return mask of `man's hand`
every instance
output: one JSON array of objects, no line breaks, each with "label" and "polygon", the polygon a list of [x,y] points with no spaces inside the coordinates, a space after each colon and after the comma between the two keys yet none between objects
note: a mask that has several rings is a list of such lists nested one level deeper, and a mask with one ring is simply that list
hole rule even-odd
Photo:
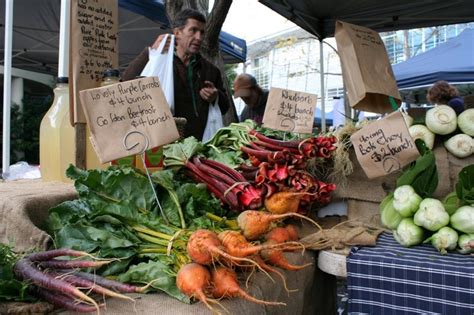
[{"label": "man's hand", "polygon": [[[168,34],[160,34],[162,35],[159,35],[151,47],[153,49],[157,49],[159,46],[161,42],[165,37]],[[163,54],[168,52],[168,51],[170,47],[171,40],[171,36],[169,33],[170,37],[169,35],[168,37],[162,52]]]},{"label": "man's hand", "polygon": [[209,103],[214,103],[218,95],[218,91],[217,89],[211,81],[204,81],[204,86],[199,92],[200,95],[202,99],[203,99]]}]

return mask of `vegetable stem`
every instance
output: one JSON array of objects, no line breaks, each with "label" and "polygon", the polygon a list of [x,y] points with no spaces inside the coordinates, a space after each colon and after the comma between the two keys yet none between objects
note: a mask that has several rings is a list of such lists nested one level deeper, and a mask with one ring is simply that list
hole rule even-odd
[{"label": "vegetable stem", "polygon": [[153,236],[167,240],[171,240],[173,238],[170,235],[147,228],[140,226],[132,226],[132,228],[136,231],[151,235]]},{"label": "vegetable stem", "polygon": [[206,212],[206,217],[213,221],[220,223],[223,223],[228,227],[234,230],[238,230],[239,228],[239,227],[236,220],[229,220],[223,217],[220,217],[212,213],[208,212]]}]

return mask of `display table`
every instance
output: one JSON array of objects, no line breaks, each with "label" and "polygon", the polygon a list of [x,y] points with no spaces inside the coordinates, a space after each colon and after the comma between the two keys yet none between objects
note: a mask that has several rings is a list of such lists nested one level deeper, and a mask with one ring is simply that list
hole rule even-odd
[{"label": "display table", "polygon": [[398,244],[390,233],[383,233],[378,239],[376,247],[353,247],[347,259],[347,274],[349,301],[349,312],[369,314],[425,314],[429,313],[444,314],[474,314],[474,257],[469,255],[461,255],[454,252],[444,256],[440,254],[430,245],[424,245],[406,248]]},{"label": "display table", "polygon": [[[278,276],[272,275],[273,281],[260,272],[250,278],[249,293],[262,300],[286,302],[287,306],[263,306],[240,299],[224,300],[220,302],[225,308],[233,314],[326,314],[334,314],[335,306],[335,296],[328,297],[329,292],[335,292],[335,288],[326,275],[316,267],[316,252],[306,251],[302,253],[286,253],[290,262],[297,265],[311,263],[312,265],[299,271],[282,271],[286,278],[288,288],[296,290],[288,294],[285,290],[282,282]],[[66,184],[58,182],[43,182],[39,180],[26,180],[11,182],[0,182],[0,242],[14,244],[17,251],[22,251],[34,249],[46,249],[51,239],[42,229],[48,213],[48,209],[64,201],[77,198],[77,194],[72,184]],[[107,309],[100,311],[103,314],[210,314],[209,310],[201,303],[190,305],[183,303],[164,294],[149,294],[133,295],[137,302],[107,299]],[[7,305],[0,304],[0,313],[26,313],[25,307],[12,309]],[[241,279],[241,283],[245,283],[245,279]]]}]

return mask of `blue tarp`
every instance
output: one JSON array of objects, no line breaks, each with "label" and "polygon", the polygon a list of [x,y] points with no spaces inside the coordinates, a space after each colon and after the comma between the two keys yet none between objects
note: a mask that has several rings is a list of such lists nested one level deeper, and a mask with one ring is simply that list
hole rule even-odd
[{"label": "blue tarp", "polygon": [[474,82],[474,29],[465,29],[461,34],[424,53],[413,57],[404,62],[392,66],[399,89],[431,85],[438,80],[444,80],[453,83],[463,83]]},{"label": "blue tarp", "polygon": [[[164,1],[160,0],[119,0],[119,6],[123,8],[143,16],[162,25],[166,27],[170,27],[170,23],[167,16]],[[219,38],[219,42],[223,57],[225,63],[234,63],[245,62],[247,53],[246,42],[245,40],[238,38],[228,33],[221,31]]]}]

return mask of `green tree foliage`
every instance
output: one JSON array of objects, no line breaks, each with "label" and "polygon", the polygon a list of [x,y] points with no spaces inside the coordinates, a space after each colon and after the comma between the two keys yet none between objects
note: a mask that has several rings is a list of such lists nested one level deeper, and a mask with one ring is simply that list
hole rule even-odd
[{"label": "green tree foliage", "polygon": [[[14,104],[11,109],[11,164],[18,162],[20,160],[26,161],[30,164],[39,164],[39,131],[42,118],[51,105],[52,99],[51,95],[44,97],[29,96],[25,95],[23,102],[23,106],[22,111],[19,105]],[[23,158],[21,153],[25,153]]]}]

